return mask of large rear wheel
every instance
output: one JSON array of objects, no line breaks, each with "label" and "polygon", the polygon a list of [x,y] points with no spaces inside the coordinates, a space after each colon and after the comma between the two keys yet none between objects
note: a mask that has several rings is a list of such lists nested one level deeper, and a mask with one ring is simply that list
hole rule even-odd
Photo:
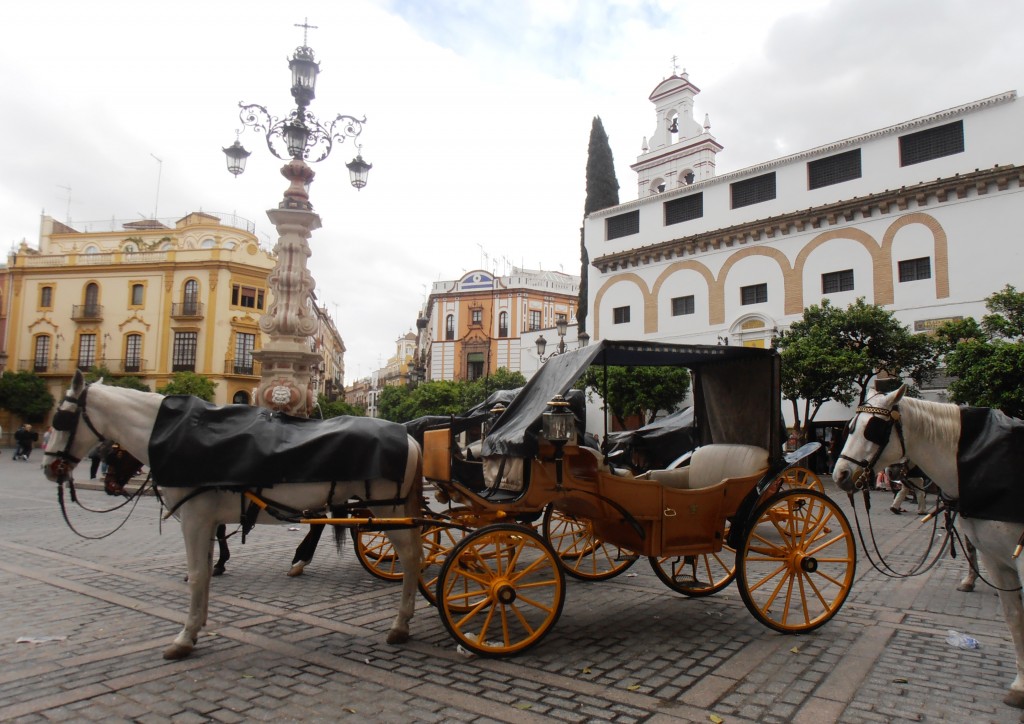
[{"label": "large rear wheel", "polygon": [[779,476],[783,481],[783,488],[806,488],[824,492],[824,487],[819,476],[808,468],[801,466],[796,466],[785,469]]},{"label": "large rear wheel", "polygon": [[476,527],[479,523],[477,516],[471,509],[464,507],[456,507],[442,514],[436,514],[437,522],[426,525],[422,533],[423,558],[421,571],[418,582],[419,590],[431,605],[436,605],[436,585],[444,562],[451,551],[467,534],[466,528]]},{"label": "large rear wheel", "polygon": [[737,576],[741,596],[750,612],[766,626],[784,633],[803,633],[817,628],[832,618],[843,605],[851,589],[856,567],[856,551],[855,540],[845,514],[831,499],[819,491],[804,488],[783,490],[767,499],[757,510],[737,554]]},{"label": "large rear wheel", "polygon": [[557,554],[559,562],[565,572],[574,578],[591,581],[606,580],[621,574],[635,563],[638,556],[631,551],[601,540],[595,536],[591,521],[564,513],[549,505],[545,510],[542,522],[543,535]]},{"label": "large rear wheel", "polygon": [[[736,551],[726,544],[721,550],[715,553],[694,554],[679,556],[652,556],[648,559],[657,577],[670,588],[689,597],[702,597],[712,595],[726,588],[735,579],[736,569],[735,565]],[[727,523],[724,537],[727,541],[729,527]]]},{"label": "large rear wheel", "polygon": [[482,656],[497,657],[517,654],[538,643],[550,630],[558,619],[564,603],[565,577],[556,555],[547,542],[533,529],[505,523],[488,526],[469,534],[451,550],[445,561],[437,581],[436,598],[443,625],[464,648]]}]

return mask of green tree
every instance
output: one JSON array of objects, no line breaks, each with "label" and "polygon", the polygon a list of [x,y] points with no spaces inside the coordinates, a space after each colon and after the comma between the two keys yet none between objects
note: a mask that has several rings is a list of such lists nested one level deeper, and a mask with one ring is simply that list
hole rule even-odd
[{"label": "green tree", "polygon": [[27,372],[8,372],[0,376],[0,406],[29,423],[38,423],[43,421],[56,402],[48,390],[44,380],[33,373]]},{"label": "green tree", "polygon": [[526,380],[522,373],[510,371],[506,368],[500,368],[492,374],[474,381],[461,383],[463,388],[463,405],[462,412],[484,401],[494,392],[498,390],[505,390],[518,389],[526,384]]},{"label": "green tree", "polygon": [[157,392],[164,395],[179,394],[193,395],[209,402],[213,401],[217,384],[206,376],[190,372],[177,372],[164,387],[158,388]]},{"label": "green tree", "polygon": [[1024,417],[1024,294],[1009,285],[985,299],[989,314],[984,316],[980,324],[971,317],[947,324],[936,331],[947,372],[953,379],[949,386],[950,397],[956,402],[975,406],[994,407],[1014,417]]},{"label": "green tree", "polygon": [[[599,115],[595,116],[592,121],[586,169],[586,192],[584,216],[596,211],[618,205],[619,201],[618,193],[619,187],[615,173],[613,157],[608,138]],[[586,331],[586,319],[588,315],[588,281],[589,257],[584,241],[583,227],[580,232],[581,266],[581,279],[577,311],[578,333]]]},{"label": "green tree", "polygon": [[85,374],[86,383],[90,383],[102,380],[104,385],[115,386],[149,392],[151,389],[139,378],[135,376],[115,376],[109,369],[104,366],[99,366],[93,368]]},{"label": "green tree", "polygon": [[[861,405],[865,401],[871,381],[882,372],[894,379],[909,379],[918,386],[932,377],[937,367],[935,347],[930,337],[913,333],[896,319],[893,313],[878,305],[865,303],[862,297],[844,309],[832,306],[828,299],[806,309],[802,318],[793,323],[785,337],[811,337],[811,343],[802,351],[814,355],[831,345],[831,354],[836,357],[836,371],[848,375],[847,381],[860,390],[857,397]],[[815,362],[812,358],[804,363],[805,368]],[[845,389],[841,383],[838,390]]]},{"label": "green tree", "polygon": [[[322,395],[318,395],[318,406],[323,419],[327,419],[339,416],[365,416],[366,412],[363,407],[350,404],[340,399],[332,401],[328,400],[326,396]],[[318,416],[315,412],[314,417]]]},{"label": "green tree", "polygon": [[640,415],[645,425],[652,422],[659,411],[674,411],[687,396],[691,383],[690,373],[686,368],[666,367],[605,367],[594,365],[588,369],[583,378],[584,388],[603,397],[607,389],[606,405],[621,427],[626,427],[626,418],[633,415]]},{"label": "green tree", "polygon": [[459,414],[482,402],[497,389],[517,389],[527,382],[521,373],[499,368],[495,373],[474,381],[434,381],[422,383],[413,388],[396,386],[383,388],[378,403],[378,417],[397,422],[404,422],[426,415],[442,415]]}]

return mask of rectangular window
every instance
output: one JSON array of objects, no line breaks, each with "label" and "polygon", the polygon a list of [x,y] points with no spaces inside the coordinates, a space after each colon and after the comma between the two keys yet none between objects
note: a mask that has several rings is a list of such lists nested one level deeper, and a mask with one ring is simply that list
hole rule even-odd
[{"label": "rectangular window", "polygon": [[611,217],[606,220],[606,239],[609,240],[639,233],[639,210],[630,212]]},{"label": "rectangular window", "polygon": [[808,188],[812,190],[859,178],[862,176],[860,149],[855,149],[847,152],[812,161],[807,164],[808,178]]},{"label": "rectangular window", "polygon": [[253,375],[253,353],[255,346],[255,334],[247,333],[236,333],[234,373],[237,374]]},{"label": "rectangular window", "polygon": [[541,311],[537,310],[531,310],[529,313],[529,331],[541,330]]},{"label": "rectangular window", "polygon": [[776,181],[775,172],[766,174],[730,184],[732,203],[731,208],[735,209],[771,200],[776,198]]},{"label": "rectangular window", "polygon": [[672,298],[672,315],[675,316],[694,314],[695,312],[694,295],[688,295],[686,296]]},{"label": "rectangular window", "polygon": [[484,376],[484,368],[485,362],[483,353],[469,353],[467,357],[467,376],[470,381],[478,379]]},{"label": "rectangular window", "polygon": [[446,322],[445,339],[450,341],[455,339],[454,319],[453,315],[448,315],[446,318]]},{"label": "rectangular window", "polygon": [[630,323],[630,306],[625,306],[623,307],[618,307],[613,309],[613,323],[616,324]]},{"label": "rectangular window", "polygon": [[35,344],[33,372],[45,372],[48,370],[50,337],[46,335],[36,336]]},{"label": "rectangular window", "polygon": [[899,281],[904,282],[919,280],[930,279],[931,275],[930,257],[923,257],[914,259],[899,261],[898,265]]},{"label": "rectangular window", "polygon": [[822,294],[828,294],[846,291],[850,291],[854,289],[854,274],[852,269],[839,271],[822,274]]},{"label": "rectangular window", "polygon": [[40,286],[39,307],[47,309],[52,308],[52,302],[53,286]]},{"label": "rectangular window", "polygon": [[664,214],[666,226],[703,217],[703,193],[698,193],[671,200],[664,203]]},{"label": "rectangular window", "polygon": [[482,324],[482,309],[471,309],[471,324],[478,325]]},{"label": "rectangular window", "polygon": [[195,371],[198,332],[175,332],[172,353],[172,372],[187,371]]},{"label": "rectangular window", "polygon": [[263,310],[264,306],[264,290],[250,286],[240,285],[233,285],[232,290],[232,305],[247,308]]},{"label": "rectangular window", "polygon": [[85,371],[90,370],[96,363],[96,334],[82,334],[79,338],[78,363],[78,369]]},{"label": "rectangular window", "polygon": [[126,372],[141,372],[142,335],[136,334],[129,334],[126,339],[126,350],[124,367]]},{"label": "rectangular window", "polygon": [[741,305],[747,305],[766,303],[768,300],[767,287],[766,283],[759,284],[741,287]]},{"label": "rectangular window", "polygon": [[133,284],[131,287],[131,306],[142,306],[144,303],[144,285],[140,284]]},{"label": "rectangular window", "polygon": [[963,120],[899,137],[900,153],[900,166],[907,166],[963,152],[965,149],[963,127]]}]

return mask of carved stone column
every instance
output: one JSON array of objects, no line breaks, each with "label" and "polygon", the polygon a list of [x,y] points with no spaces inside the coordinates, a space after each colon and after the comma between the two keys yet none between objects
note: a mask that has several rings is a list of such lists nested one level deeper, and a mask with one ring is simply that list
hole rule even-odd
[{"label": "carved stone column", "polygon": [[320,217],[311,209],[306,188],[315,174],[302,160],[293,160],[282,168],[281,173],[291,182],[278,209],[267,210],[268,216],[278,231],[279,239],[274,249],[277,259],[268,279],[270,293],[267,312],[259,318],[259,327],[271,338],[263,348],[253,353],[253,357],[261,363],[261,379],[257,392],[256,405],[307,418],[311,413],[315,402],[310,384],[313,372],[321,357],[310,350],[310,339],[317,330],[317,320],[311,308],[311,296],[315,283],[307,267],[307,260],[311,255],[308,241],[313,231],[321,227]]}]

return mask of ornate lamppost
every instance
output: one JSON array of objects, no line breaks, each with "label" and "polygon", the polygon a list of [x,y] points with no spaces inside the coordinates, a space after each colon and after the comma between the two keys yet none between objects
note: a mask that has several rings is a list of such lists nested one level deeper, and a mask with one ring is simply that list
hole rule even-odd
[{"label": "ornate lamppost", "polygon": [[[308,189],[315,175],[308,164],[326,159],[335,145],[352,138],[357,150],[356,158],[347,164],[353,186],[359,190],[365,186],[371,165],[362,159],[357,141],[366,120],[339,114],[328,124],[319,121],[307,108],[314,97],[319,67],[313,51],[307,44],[308,30],[316,28],[305,22],[295,26],[304,28],[303,43],[288,62],[292,77],[291,92],[297,107],[282,118],[274,117],[263,105],[239,103],[241,123],[265,136],[267,147],[273,155],[287,162],[280,171],[290,183],[279,206],[266,212],[280,235],[274,250],[277,259],[268,279],[270,301],[267,311],[259,318],[259,326],[269,337],[269,342],[260,350],[253,352],[253,358],[261,362],[261,381],[256,393],[256,404],[298,416],[309,416],[315,401],[311,382],[321,358],[310,349],[309,338],[317,331],[317,321],[310,302],[315,283],[307,267],[307,260],[311,255],[308,240],[313,230],[321,228],[321,220],[309,201]],[[240,175],[250,154],[236,137],[235,143],[224,149],[228,171],[236,176]]]}]

